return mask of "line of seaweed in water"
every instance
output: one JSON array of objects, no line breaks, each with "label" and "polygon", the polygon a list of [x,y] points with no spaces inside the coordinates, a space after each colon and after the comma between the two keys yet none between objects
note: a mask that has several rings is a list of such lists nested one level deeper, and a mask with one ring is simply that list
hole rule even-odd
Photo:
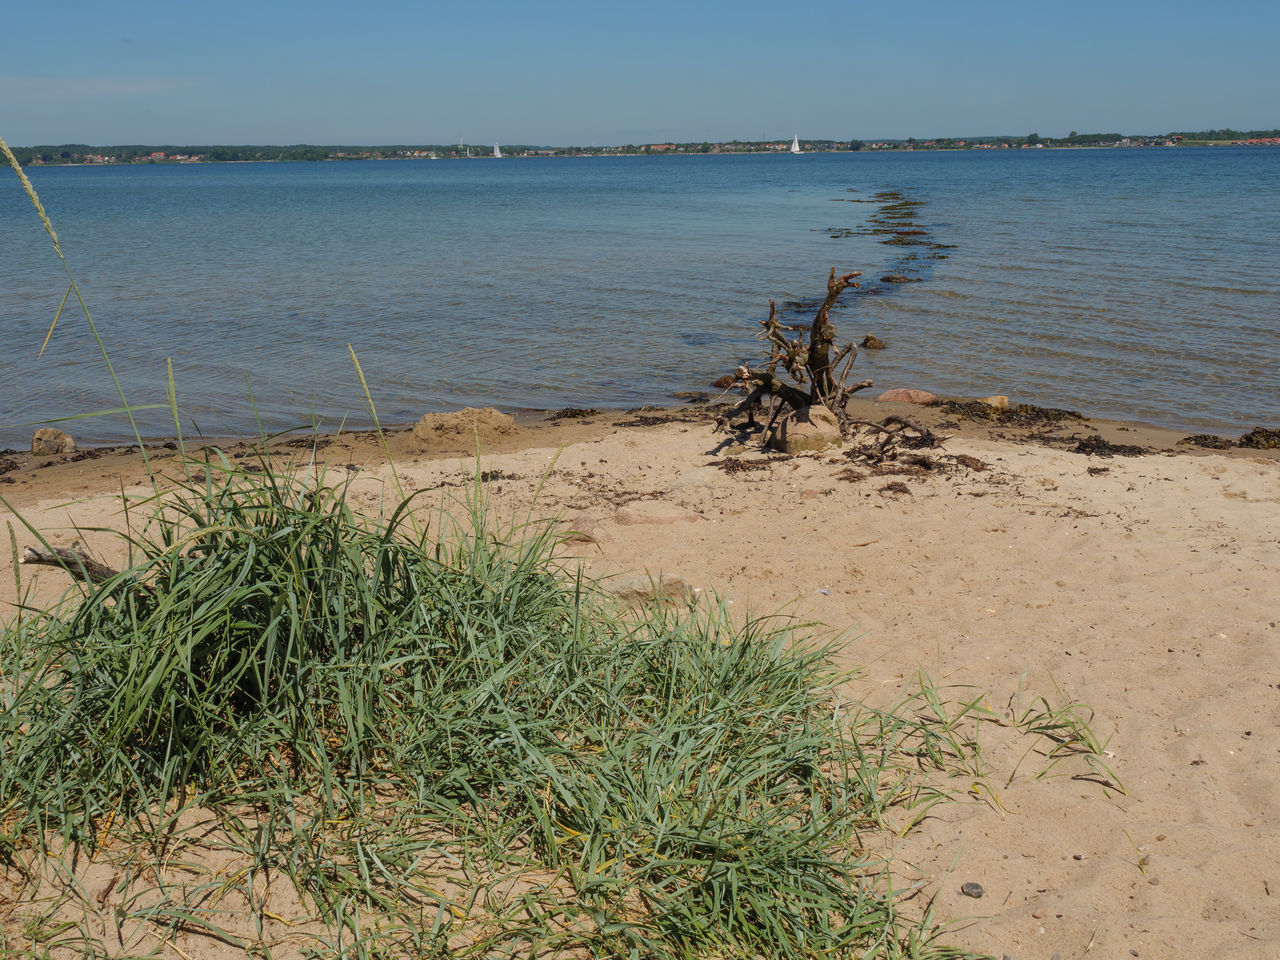
[{"label": "line of seaweed in water", "polygon": [[[909,197],[899,190],[882,190],[872,195],[869,201],[878,204],[878,209],[859,227],[829,227],[822,229],[830,239],[840,239],[867,236],[876,237],[881,244],[904,249],[904,255],[889,264],[884,275],[880,279],[882,284],[902,284],[923,281],[920,268],[948,256],[941,251],[952,249],[954,245],[941,243],[934,239],[926,225],[917,221],[917,212],[926,205],[926,201]],[[860,288],[857,295],[870,296],[883,294],[887,287],[869,284]]]},{"label": "line of seaweed in water", "polygon": [[917,214],[926,205],[926,201],[909,197],[900,190],[883,190],[874,194],[872,198],[881,205],[857,231],[857,235],[876,237],[882,245],[905,248],[903,255],[891,264],[881,280],[884,284],[901,284],[923,280],[920,268],[930,261],[945,259],[947,255],[939,251],[953,247],[937,241],[928,226],[917,220]]},{"label": "line of seaweed in water", "polygon": [[[875,203],[878,209],[858,227],[832,226],[813,229],[835,240],[869,236],[878,238],[880,243],[900,249],[902,254],[887,263],[878,279],[880,283],[868,282],[851,291],[848,299],[833,305],[835,310],[849,309],[860,297],[885,295],[897,286],[923,282],[927,277],[932,261],[945,259],[948,255],[940,251],[952,249],[954,245],[941,243],[934,239],[928,226],[916,220],[916,212],[926,206],[926,200],[909,197],[900,190],[886,188],[867,197],[836,197],[838,201]],[[821,301],[821,297],[783,302],[778,305],[780,315],[788,316],[813,310]],[[857,193],[856,188],[847,188],[846,192]]]}]

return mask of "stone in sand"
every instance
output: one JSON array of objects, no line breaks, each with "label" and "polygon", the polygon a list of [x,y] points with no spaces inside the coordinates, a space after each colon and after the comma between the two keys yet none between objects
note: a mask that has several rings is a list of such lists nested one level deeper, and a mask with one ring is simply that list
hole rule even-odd
[{"label": "stone in sand", "polygon": [[72,436],[58,429],[45,427],[38,429],[34,433],[31,445],[31,453],[39,455],[47,455],[68,454],[76,452],[76,444]]},{"label": "stone in sand", "polygon": [[994,408],[1002,410],[1007,409],[1009,405],[1009,400],[1008,396],[1002,395],[994,395],[983,398],[979,398],[979,402],[983,403]]},{"label": "stone in sand", "polygon": [[789,412],[777,423],[769,440],[769,446],[788,454],[823,450],[831,446],[842,444],[842,436],[839,423],[834,414],[824,406],[816,404],[811,406]]},{"label": "stone in sand", "polygon": [[636,501],[621,508],[615,513],[614,520],[621,525],[669,524],[695,521],[699,519],[699,515],[689,510],[671,503],[659,501]]},{"label": "stone in sand", "polygon": [[561,538],[561,542],[568,545],[579,544],[594,544],[598,542],[600,537],[600,519],[581,514],[566,520],[565,529]]},{"label": "stone in sand", "polygon": [[878,350],[885,349],[886,343],[873,335],[867,334],[859,344],[863,349],[874,350]]},{"label": "stone in sand", "polygon": [[692,595],[692,590],[681,577],[668,574],[663,574],[656,577],[648,575],[639,575],[606,582],[607,589],[622,600],[633,602],[668,601],[681,601],[689,599]]},{"label": "stone in sand", "polygon": [[927,391],[908,388],[894,388],[886,391],[876,398],[878,402],[902,402],[921,405],[931,403],[937,400],[937,396]]}]

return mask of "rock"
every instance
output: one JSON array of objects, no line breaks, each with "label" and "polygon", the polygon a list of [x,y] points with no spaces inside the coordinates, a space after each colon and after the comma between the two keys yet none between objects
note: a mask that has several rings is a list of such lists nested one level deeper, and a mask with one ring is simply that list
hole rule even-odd
[{"label": "rock", "polygon": [[578,515],[565,521],[563,532],[561,536],[561,543],[570,545],[595,544],[600,538],[600,520],[586,515]]},{"label": "rock", "polygon": [[694,594],[688,584],[679,576],[664,574],[656,576],[640,575],[617,579],[606,583],[606,588],[618,598],[631,602],[672,601],[686,601]]},{"label": "rock", "polygon": [[671,503],[659,501],[637,501],[620,508],[614,515],[614,521],[621,525],[669,524],[698,521],[699,517],[697,513]]},{"label": "rock", "polygon": [[983,888],[979,883],[973,882],[965,882],[961,888],[961,893],[965,896],[976,899],[982,898],[985,892]]},{"label": "rock", "polygon": [[878,402],[901,402],[924,405],[937,401],[937,396],[927,391],[908,388],[895,388],[886,391],[876,398]]},{"label": "rock", "polygon": [[676,391],[671,394],[672,398],[691,400],[708,399],[708,394],[702,391]]},{"label": "rock", "polygon": [[1009,400],[1008,396],[1002,395],[994,395],[989,397],[979,398],[978,402],[983,403],[991,407],[1002,410],[1007,409],[1009,405]]},{"label": "rock", "polygon": [[912,282],[911,278],[901,274],[888,274],[880,278],[881,282],[895,284],[900,284]]},{"label": "rock", "polygon": [[732,386],[735,382],[735,377],[729,375],[725,375],[712,382],[711,386],[717,389],[724,390]]},{"label": "rock", "polygon": [[38,429],[34,433],[30,449],[33,454],[44,455],[69,454],[76,452],[76,445],[72,436],[58,429],[46,427]]},{"label": "rock", "polygon": [[769,446],[788,454],[795,454],[808,451],[821,451],[833,445],[841,445],[842,439],[839,423],[832,411],[821,405],[815,405],[790,412],[777,423],[769,439]]},{"label": "rock", "polygon": [[482,444],[517,433],[519,429],[511,417],[491,407],[480,409],[468,407],[452,413],[434,413],[423,416],[413,428],[413,435],[418,442],[428,448],[443,448],[472,447],[478,439]]},{"label": "rock", "polygon": [[862,348],[870,350],[878,350],[885,349],[886,343],[873,335],[868,334],[864,336],[863,340],[859,344]]}]

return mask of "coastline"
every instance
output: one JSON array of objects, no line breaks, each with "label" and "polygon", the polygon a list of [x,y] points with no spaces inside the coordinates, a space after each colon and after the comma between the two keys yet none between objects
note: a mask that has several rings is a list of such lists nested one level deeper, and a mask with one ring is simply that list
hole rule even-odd
[{"label": "coastline", "polygon": [[[378,437],[367,431],[319,438],[314,451],[333,481],[349,479],[352,506],[376,513],[397,483],[419,493],[424,511],[465,498],[479,469],[498,514],[556,516],[576,535],[563,545],[565,563],[622,586],[638,577],[696,597],[719,596],[745,616],[784,612],[819,624],[842,645],[840,666],[858,670],[849,694],[876,705],[895,698],[924,669],[955,703],[983,694],[982,759],[992,770],[980,790],[952,781],[941,786],[960,798],[887,847],[901,888],[919,882],[924,895],[903,902],[904,913],[933,908],[951,944],[1000,956],[1079,956],[1095,945],[1107,955],[1270,957],[1280,946],[1274,903],[1280,835],[1275,815],[1280,781],[1280,633],[1273,598],[1280,553],[1280,450],[1205,451],[1175,445],[1182,434],[1133,424],[1080,420],[1053,429],[961,422],[940,409],[861,400],[858,415],[914,414],[947,434],[944,453],[972,458],[964,469],[883,469],[852,462],[839,450],[786,458],[727,442],[698,406],[549,420],[531,415],[475,452],[455,437],[432,446],[404,427],[386,432],[389,463]],[[55,545],[78,539],[107,562],[120,562],[107,529],[121,525],[120,494],[148,490],[138,452],[117,448],[19,464],[0,494]],[[1041,759],[1003,737],[1002,718],[1037,697],[1088,704],[1125,794],[1087,780],[1088,769],[1069,765],[1036,780]],[[52,600],[69,586],[62,571],[22,567],[33,603]],[[1072,437],[1092,435],[1153,450],[1144,457],[1073,453]],[[307,438],[282,438],[271,455],[305,466],[313,451]],[[157,444],[152,465],[161,478],[180,476],[176,450]],[[232,464],[253,465],[253,444],[238,440],[224,448]],[[14,572],[7,552],[0,572],[6,606],[13,600]],[[960,895],[965,882],[982,883],[984,900]],[[30,536],[9,516],[22,546]]]},{"label": "coastline", "polygon": [[[895,402],[882,402],[854,395],[848,407],[856,419],[879,418],[891,414],[909,416],[930,427],[941,427],[949,436],[1029,443],[1036,439],[1061,441],[1078,434],[1097,434],[1110,443],[1138,445],[1150,454],[1280,459],[1280,451],[1243,448],[1214,448],[1185,443],[1191,436],[1217,436],[1232,442],[1237,431],[1222,434],[1199,434],[1135,420],[1117,420],[1079,415],[1048,431],[959,418],[938,407]],[[17,505],[55,495],[68,484],[91,490],[93,478],[106,479],[107,475],[91,464],[101,461],[112,472],[112,484],[141,482],[147,475],[135,441],[80,443],[75,454],[43,455],[16,448],[0,449],[5,465],[0,471],[0,493]],[[709,423],[716,408],[703,405],[709,394],[693,390],[698,402],[657,404],[628,408],[567,408],[561,411],[497,406],[514,419],[518,432],[508,437],[489,437],[484,445],[484,453],[502,453],[531,446],[557,446],[596,438],[621,427],[634,428],[638,417],[654,421]],[[275,456],[291,456],[308,446],[307,438],[316,438],[322,451],[334,446],[362,462],[385,461],[387,449],[394,459],[466,455],[475,451],[465,446],[424,446],[412,437],[414,422],[384,424],[380,432],[370,424],[341,431],[296,431],[268,436],[267,449]],[[188,452],[204,448],[225,450],[241,456],[262,447],[259,437],[244,435],[212,435],[184,438]],[[151,455],[172,456],[178,448],[175,435],[143,436]],[[943,402],[966,402],[961,398],[942,398]]]}]

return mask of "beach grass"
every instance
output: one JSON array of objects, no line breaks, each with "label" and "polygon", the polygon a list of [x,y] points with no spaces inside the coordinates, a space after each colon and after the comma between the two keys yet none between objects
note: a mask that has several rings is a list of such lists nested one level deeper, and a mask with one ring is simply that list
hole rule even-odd
[{"label": "beach grass", "polygon": [[[113,918],[123,938],[192,931],[229,942],[248,942],[227,930],[228,892],[255,919],[255,944],[269,943],[273,900],[252,879],[283,875],[319,954],[488,956],[571,951],[604,956],[813,956],[847,952],[887,956],[945,956],[925,924],[900,919],[885,863],[864,850],[860,835],[941,796],[919,781],[921,752],[907,746],[923,736],[928,767],[954,760],[919,717],[868,711],[842,702],[829,651],[781,620],[734,622],[723,605],[622,607],[595,584],[558,570],[554,524],[494,525],[479,486],[472,491],[467,522],[411,526],[412,498],[374,520],[351,507],[347,485],[261,463],[253,472],[216,458],[201,462],[203,477],[135,507],[127,570],[5,626],[0,643],[0,854],[45,904],[44,917],[25,934],[33,942],[91,943],[104,911],[68,859],[132,864]],[[229,885],[214,873],[178,884],[172,867],[214,847],[247,882]]]}]

